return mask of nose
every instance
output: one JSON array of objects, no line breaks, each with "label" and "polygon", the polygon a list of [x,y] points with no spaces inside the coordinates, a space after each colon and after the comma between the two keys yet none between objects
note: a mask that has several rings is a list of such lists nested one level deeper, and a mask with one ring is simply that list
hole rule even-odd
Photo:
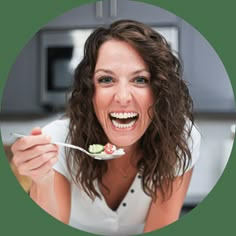
[{"label": "nose", "polygon": [[131,91],[129,85],[125,84],[119,84],[117,87],[115,95],[115,101],[121,105],[121,106],[125,106],[129,104],[131,102],[132,98]]}]

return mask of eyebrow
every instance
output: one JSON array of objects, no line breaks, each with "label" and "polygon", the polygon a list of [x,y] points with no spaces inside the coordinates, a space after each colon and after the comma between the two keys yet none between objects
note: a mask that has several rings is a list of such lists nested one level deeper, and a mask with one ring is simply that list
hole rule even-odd
[{"label": "eyebrow", "polygon": [[99,72],[104,72],[110,74],[114,74],[111,70],[105,69],[98,69],[93,73],[95,74]]},{"label": "eyebrow", "polygon": [[[112,71],[108,69],[104,69],[100,68],[102,69],[98,69],[93,73],[95,74],[99,72],[103,72],[114,75],[115,73]],[[145,69],[140,69],[131,73],[133,75],[140,74],[138,73],[144,72],[148,72],[146,73],[150,74],[149,70],[148,70],[144,68]]]}]

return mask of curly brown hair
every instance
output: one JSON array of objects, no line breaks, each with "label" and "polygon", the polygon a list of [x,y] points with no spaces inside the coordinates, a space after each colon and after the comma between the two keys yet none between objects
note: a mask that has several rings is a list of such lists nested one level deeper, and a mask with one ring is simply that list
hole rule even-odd
[{"label": "curly brown hair", "polygon": [[[104,42],[113,39],[120,40],[129,43],[141,56],[149,68],[151,79],[150,83],[154,96],[154,103],[151,108],[152,110],[151,123],[139,142],[142,152],[142,156],[137,163],[137,168],[142,177],[142,186],[145,193],[155,199],[158,187],[164,195],[163,185],[167,183],[168,188],[172,193],[172,186],[173,180],[176,175],[176,163],[183,163],[181,166],[181,173],[185,173],[189,165],[191,158],[191,154],[187,140],[189,137],[194,121],[192,110],[193,104],[186,84],[182,77],[182,64],[178,55],[173,53],[165,38],[147,25],[133,20],[119,20],[106,27],[104,26],[97,28],[88,38],[85,44],[84,53],[84,57],[75,70],[74,81],[70,98],[68,104],[68,115],[70,119],[68,140],[75,145],[87,148],[90,144],[97,143],[105,144],[109,141],[102,128],[95,114],[92,100],[94,95],[95,88],[93,82],[93,76],[99,49]],[[96,189],[95,180],[102,184],[102,178],[107,169],[107,165],[106,161],[100,161],[89,158],[87,155],[72,149],[67,149],[67,164],[75,180],[93,200],[95,196],[101,197]],[[186,120],[191,121],[189,126],[186,125]]]}]

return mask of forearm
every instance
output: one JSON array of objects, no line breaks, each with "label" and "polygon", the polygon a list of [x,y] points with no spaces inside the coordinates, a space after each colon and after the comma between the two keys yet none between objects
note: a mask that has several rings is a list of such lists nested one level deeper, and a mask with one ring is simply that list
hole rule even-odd
[{"label": "forearm", "polygon": [[32,182],[32,185],[30,189],[30,197],[43,209],[48,213],[54,217],[60,220],[58,207],[57,204],[54,188],[54,175],[53,175],[46,181],[42,183],[38,183]]},{"label": "forearm", "polygon": [[171,197],[165,200],[162,196],[161,192],[157,191],[157,196],[159,196],[159,198],[151,203],[150,208],[148,213],[144,230],[144,232],[149,232],[166,226],[174,222],[179,219],[179,217],[189,185],[192,173],[192,169],[185,173],[182,180],[181,177],[176,177],[174,181],[173,182],[173,191]]},{"label": "forearm", "polygon": [[179,215],[180,211],[178,210],[170,212],[168,212],[168,211],[164,213],[163,212],[159,214],[154,219],[154,217],[148,220],[148,222],[146,222],[144,229],[144,233],[145,233],[160,229],[178,220],[179,219]]}]

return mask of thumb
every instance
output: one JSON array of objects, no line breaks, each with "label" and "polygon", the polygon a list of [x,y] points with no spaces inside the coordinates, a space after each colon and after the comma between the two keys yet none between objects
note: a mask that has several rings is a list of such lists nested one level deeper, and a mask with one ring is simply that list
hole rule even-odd
[{"label": "thumb", "polygon": [[42,131],[40,127],[36,127],[31,130],[31,135],[38,135],[42,134]]}]

